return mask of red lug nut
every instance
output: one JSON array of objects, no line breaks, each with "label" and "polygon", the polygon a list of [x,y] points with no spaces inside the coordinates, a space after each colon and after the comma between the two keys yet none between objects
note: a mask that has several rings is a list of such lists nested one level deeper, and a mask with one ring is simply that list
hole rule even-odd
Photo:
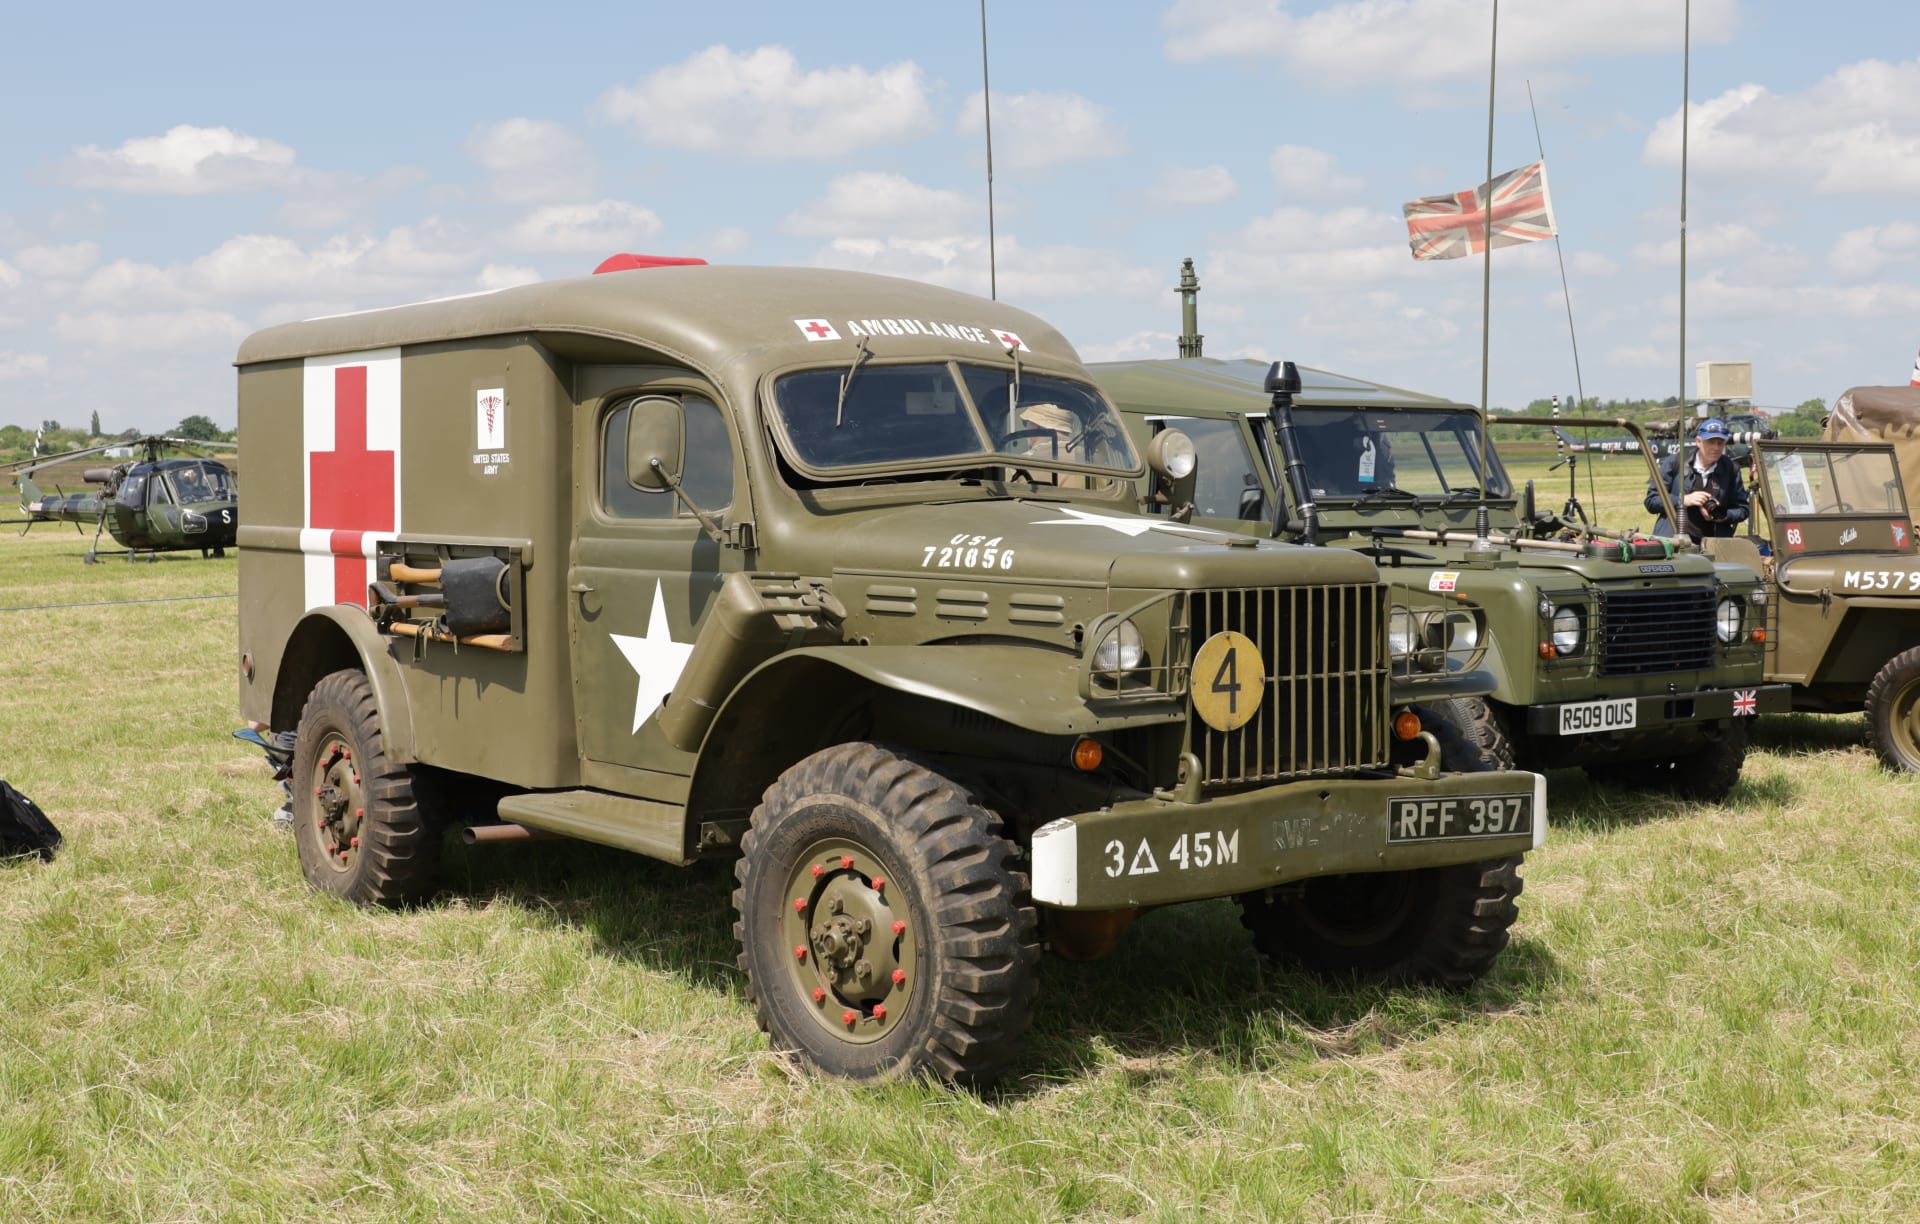
[{"label": "red lug nut", "polygon": [[841,869],[851,869],[854,864],[854,859],[850,856],[843,856],[840,861]]},{"label": "red lug nut", "polygon": [[885,882],[883,878],[875,877],[872,882],[872,887],[876,892],[884,890]]},{"label": "red lug nut", "polygon": [[842,1020],[846,1026],[851,1027],[856,1023],[859,1018],[858,1013],[850,1009],[843,1011]]},{"label": "red lug nut", "polygon": [[803,945],[796,945],[794,948],[794,954],[797,960],[805,960],[807,953],[807,948]]},{"label": "red lug nut", "polygon": [[813,864],[810,869],[813,876],[817,878],[821,876],[824,871],[823,867],[818,864]]},{"label": "red lug nut", "polygon": [[904,920],[896,920],[892,925],[892,931],[895,936],[899,936],[905,933],[907,926]]},{"label": "red lug nut", "polygon": [[907,974],[901,969],[895,969],[891,975],[893,983],[897,986],[905,984]]},{"label": "red lug nut", "polygon": [[807,907],[807,902],[806,898],[795,898],[793,902],[793,907],[796,912],[803,912]]},{"label": "red lug nut", "polygon": [[817,1004],[822,1003],[826,996],[826,992],[824,988],[816,987],[812,992],[813,1001]]},{"label": "red lug nut", "polygon": [[878,1021],[884,1021],[886,1014],[886,1010],[884,1005],[875,1005],[872,1014],[874,1019]]},{"label": "red lug nut", "polygon": [[364,808],[356,808],[355,813],[356,819],[364,819],[365,814],[364,812]]},{"label": "red lug nut", "polygon": [[342,746],[340,750],[340,755],[342,759],[351,759],[351,754],[350,750]]},{"label": "red lug nut", "polygon": [[357,848],[360,843],[360,839],[356,836],[351,838],[349,843],[351,847]]}]

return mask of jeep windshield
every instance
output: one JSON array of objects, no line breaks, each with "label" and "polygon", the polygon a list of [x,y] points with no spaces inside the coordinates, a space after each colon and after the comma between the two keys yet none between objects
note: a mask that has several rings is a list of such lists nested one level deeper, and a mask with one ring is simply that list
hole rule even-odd
[{"label": "jeep windshield", "polygon": [[863,364],[842,389],[845,366],[808,370],[781,376],[773,386],[773,416],[796,465],[808,474],[829,477],[845,469],[900,468],[937,473],[993,467],[1031,473],[1039,468],[1132,477],[1140,468],[1117,414],[1092,386],[1027,371],[951,363]]},{"label": "jeep windshield", "polygon": [[1765,450],[1763,468],[1773,506],[1781,515],[1814,516],[1827,514],[1904,515],[1906,510],[1899,476],[1892,453],[1882,450],[1852,451],[1824,448],[1769,448]]},{"label": "jeep windshield", "polygon": [[1478,415],[1469,411],[1427,410],[1418,411],[1296,407],[1291,411],[1311,494],[1321,500],[1433,502],[1478,497],[1482,483],[1491,499],[1511,498],[1511,485],[1494,452],[1489,448],[1490,479],[1480,476]]}]

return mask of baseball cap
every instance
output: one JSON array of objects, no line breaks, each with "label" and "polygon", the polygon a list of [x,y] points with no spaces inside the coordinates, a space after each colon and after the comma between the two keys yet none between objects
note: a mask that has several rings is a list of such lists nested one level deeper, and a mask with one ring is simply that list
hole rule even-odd
[{"label": "baseball cap", "polygon": [[1705,419],[1696,431],[1696,437],[1701,439],[1710,438],[1726,439],[1730,437],[1730,431],[1725,421],[1718,417]]}]

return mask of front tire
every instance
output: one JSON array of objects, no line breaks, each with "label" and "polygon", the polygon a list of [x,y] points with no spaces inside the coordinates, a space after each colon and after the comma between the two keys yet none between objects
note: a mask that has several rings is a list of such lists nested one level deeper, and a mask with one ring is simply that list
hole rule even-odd
[{"label": "front tire", "polygon": [[1705,740],[1701,746],[1687,753],[1666,760],[1584,765],[1585,770],[1593,781],[1614,783],[1635,789],[1669,791],[1685,799],[1701,802],[1717,802],[1727,797],[1740,777],[1749,743],[1749,719],[1736,717],[1724,724],[1719,734]]},{"label": "front tire", "polygon": [[422,811],[409,767],[388,760],[378,708],[365,673],[349,668],[326,676],[313,688],[301,715],[292,772],[295,839],[303,874],[315,888],[364,906],[398,907],[427,899],[436,887],[440,833]]},{"label": "front tire", "polygon": [[1897,771],[1920,772],[1920,646],[1897,655],[1878,672],[1869,686],[1865,702],[1868,744],[1887,768]]},{"label": "front tire", "polygon": [[1000,821],[949,778],[886,748],[862,741],[826,749],[792,766],[770,787],[754,812],[736,867],[736,937],[758,1023],[777,1045],[831,1076],[856,1081],[876,1081],[926,1075],[972,1086],[990,1082],[1006,1069],[1032,1019],[1039,949],[1026,876],[1012,865],[1014,846],[1000,835]]}]

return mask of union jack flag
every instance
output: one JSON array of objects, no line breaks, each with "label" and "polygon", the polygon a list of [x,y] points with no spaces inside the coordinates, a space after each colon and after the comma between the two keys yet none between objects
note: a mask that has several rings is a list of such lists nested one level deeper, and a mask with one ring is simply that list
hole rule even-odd
[{"label": "union jack flag", "polygon": [[1735,690],[1733,705],[1733,713],[1737,716],[1755,716],[1757,712],[1756,690]]},{"label": "union jack flag", "polygon": [[[1412,256],[1417,260],[1448,259],[1483,253],[1487,248],[1487,185],[1453,194],[1425,197],[1403,205]],[[1502,247],[1554,237],[1557,233],[1543,160],[1500,175],[1492,180],[1492,247]]]}]

